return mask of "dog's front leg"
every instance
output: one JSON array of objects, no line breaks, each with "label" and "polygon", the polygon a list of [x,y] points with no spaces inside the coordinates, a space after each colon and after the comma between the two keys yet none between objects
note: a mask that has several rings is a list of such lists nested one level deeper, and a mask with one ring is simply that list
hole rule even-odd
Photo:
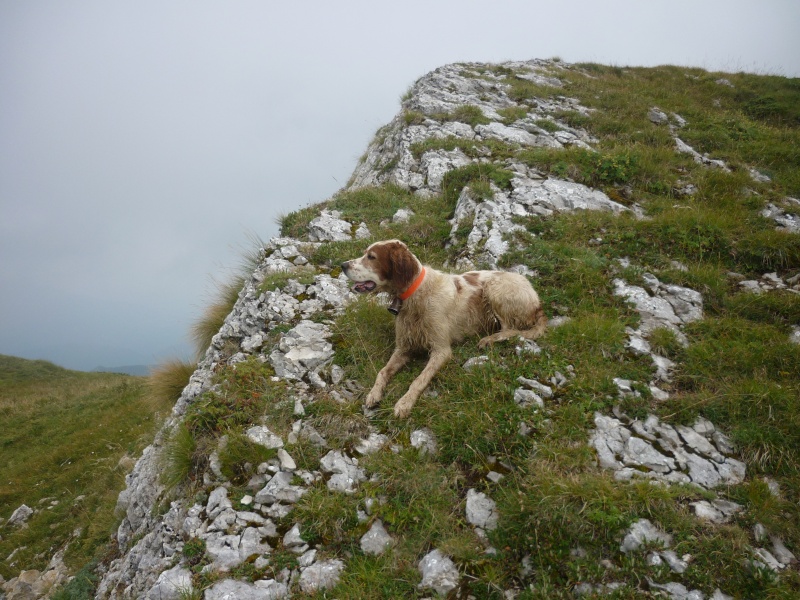
[{"label": "dog's front leg", "polygon": [[409,360],[409,356],[407,352],[396,348],[392,355],[387,363],[379,373],[374,384],[365,401],[365,407],[370,408],[378,404],[383,397],[383,393],[388,383],[394,376]]},{"label": "dog's front leg", "polygon": [[418,377],[414,380],[406,394],[395,404],[394,411],[395,416],[399,418],[404,418],[408,416],[415,403],[423,392],[428,386],[435,375],[452,357],[452,351],[449,347],[432,351],[428,363]]}]

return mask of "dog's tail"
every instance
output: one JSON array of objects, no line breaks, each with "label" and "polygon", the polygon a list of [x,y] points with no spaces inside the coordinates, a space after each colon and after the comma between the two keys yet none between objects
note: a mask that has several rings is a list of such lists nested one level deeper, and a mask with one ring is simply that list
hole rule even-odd
[{"label": "dog's tail", "polygon": [[526,330],[520,330],[519,335],[527,339],[534,340],[544,334],[547,328],[548,320],[541,305],[538,305],[534,311],[532,317],[532,327]]}]

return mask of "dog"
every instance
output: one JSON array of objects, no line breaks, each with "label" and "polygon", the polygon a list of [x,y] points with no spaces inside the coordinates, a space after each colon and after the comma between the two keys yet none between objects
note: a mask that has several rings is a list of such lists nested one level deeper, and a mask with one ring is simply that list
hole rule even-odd
[{"label": "dog", "polygon": [[500,271],[473,271],[462,274],[448,274],[423,265],[401,240],[388,240],[371,244],[362,257],[342,263],[341,269],[353,283],[351,290],[357,293],[387,292],[394,298],[389,310],[396,313],[395,348],[388,362],[379,373],[365,401],[368,408],[379,404],[388,383],[416,352],[429,352],[429,360],[421,373],[394,406],[394,414],[399,418],[407,417],[415,403],[439,370],[452,356],[451,345],[469,335],[480,334],[479,348],[517,336],[533,340],[545,333],[547,320],[537,293],[525,277],[516,273]]}]

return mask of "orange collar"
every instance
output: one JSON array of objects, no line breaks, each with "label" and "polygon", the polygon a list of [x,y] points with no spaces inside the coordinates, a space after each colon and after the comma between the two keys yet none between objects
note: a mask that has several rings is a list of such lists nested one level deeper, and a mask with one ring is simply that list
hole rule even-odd
[{"label": "orange collar", "polygon": [[426,274],[426,271],[424,267],[422,267],[421,272],[407,290],[397,297],[401,300],[405,300],[412,296],[419,287],[423,281]]}]

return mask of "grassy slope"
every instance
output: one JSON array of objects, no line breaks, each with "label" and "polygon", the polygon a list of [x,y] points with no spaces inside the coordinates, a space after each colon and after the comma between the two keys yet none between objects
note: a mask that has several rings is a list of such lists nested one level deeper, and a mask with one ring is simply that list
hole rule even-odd
[{"label": "grassy slope", "polygon": [[0,514],[6,519],[23,502],[38,512],[28,520],[28,527],[14,530],[4,527],[0,541],[0,555],[5,559],[17,548],[24,547],[9,561],[0,562],[0,572],[7,580],[25,569],[42,569],[57,550],[70,541],[64,562],[75,571],[102,552],[117,522],[114,512],[118,493],[124,486],[124,476],[149,440],[170,407],[162,402],[160,406],[145,395],[143,379],[124,375],[70,371],[44,361],[32,361],[0,355],[0,455]]},{"label": "grassy slope", "polygon": [[[756,521],[779,533],[795,552],[800,546],[800,349],[788,342],[789,325],[800,323],[800,297],[785,291],[756,296],[740,292],[727,273],[732,270],[753,278],[772,270],[789,277],[800,271],[800,236],[780,232],[758,214],[764,204],[800,194],[800,85],[797,80],[741,74],[726,75],[685,68],[624,69],[585,64],[567,75],[565,89],[544,89],[510,77],[517,100],[557,93],[575,97],[595,111],[588,117],[573,112],[556,115],[558,121],[587,129],[599,139],[598,152],[531,150],[500,143],[487,144],[499,166],[462,169],[447,176],[444,196],[427,202],[390,187],[340,194],[327,204],[355,222],[364,221],[382,238],[401,237],[425,260],[437,265],[456,256],[461,247],[443,248],[456,196],[465,182],[479,189],[490,181],[503,187],[502,160],[513,157],[550,173],[599,187],[619,202],[642,204],[650,220],[593,212],[521,221],[531,233],[517,237],[521,249],[506,256],[507,265],[523,263],[540,273],[534,282],[551,316],[563,314],[573,319],[541,340],[544,351],[537,359],[519,358],[509,344],[492,349],[490,366],[465,373],[459,365],[478,352],[473,339],[455,349],[455,359],[433,381],[439,399],[423,398],[406,422],[393,419],[391,406],[421,367],[420,361],[397,377],[374,423],[405,447],[411,430],[431,427],[441,446],[437,457],[421,456],[414,450],[378,454],[361,461],[380,481],[367,483],[353,497],[331,497],[322,489],[302,500],[297,510],[309,525],[307,537],[331,554],[348,556],[348,568],[331,598],[420,597],[416,561],[434,545],[452,556],[464,574],[465,587],[477,598],[499,598],[506,588],[522,589],[519,598],[569,597],[575,583],[625,581],[630,585],[615,597],[640,597],[645,579],[680,582],[709,594],[717,587],[738,597],[795,597],[800,591],[798,570],[784,572],[780,579],[744,568]],[[612,291],[611,279],[621,273],[615,259],[630,256],[633,266],[621,272],[633,284],[648,270],[663,281],[692,287],[704,293],[706,319],[686,329],[691,345],[684,350],[664,331],[650,341],[679,364],[669,402],[655,403],[644,389],[641,400],[627,400],[622,408],[634,416],[653,412],[670,423],[689,423],[702,414],[731,434],[748,466],[747,482],[719,493],[745,505],[746,511],[732,525],[706,526],[693,516],[687,504],[709,494],[691,487],[617,483],[598,467],[586,443],[594,411],[609,412],[617,402],[613,377],[649,381],[652,365],[624,352],[625,328],[639,319]],[[367,390],[392,349],[392,319],[382,307],[362,298],[337,322],[337,362]],[[644,516],[676,535],[675,551],[694,556],[690,569],[682,576],[643,565],[643,556],[623,556],[618,549],[622,530]],[[473,486],[488,493],[500,504],[500,527],[489,536],[498,556],[487,556],[464,519],[465,490]],[[576,377],[538,414],[522,411],[511,402],[518,374],[545,380],[572,365]],[[376,511],[398,543],[380,559],[362,555],[357,542],[368,526],[356,522],[353,513],[369,496],[385,501]],[[363,419],[357,402],[344,407],[322,393],[308,409],[312,422],[345,444],[350,441],[343,423],[357,433]],[[710,170],[677,153],[666,126],[655,126],[646,116],[652,105],[689,121],[678,134],[696,149],[727,161],[733,172]],[[325,244],[313,261],[323,268],[359,254],[368,241]],[[319,207],[287,215],[282,233],[300,235]],[[418,213],[408,225],[378,226],[402,206]],[[483,154],[462,140],[434,140],[432,145]],[[498,486],[483,477],[490,467],[507,475]],[[769,494],[763,475],[780,483],[781,499]],[[754,183],[749,166],[771,176],[771,183]],[[695,196],[679,196],[676,190],[688,182],[698,187]],[[535,430],[527,439],[516,433],[521,420]],[[529,555],[531,573],[520,579],[520,562]],[[724,75],[734,88],[715,82]],[[570,556],[579,545],[587,556]]]}]

